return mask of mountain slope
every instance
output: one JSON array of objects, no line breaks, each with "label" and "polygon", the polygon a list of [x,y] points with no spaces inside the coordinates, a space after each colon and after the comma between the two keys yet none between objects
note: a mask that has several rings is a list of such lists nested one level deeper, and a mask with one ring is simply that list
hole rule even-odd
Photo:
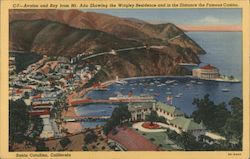
[{"label": "mountain slope", "polygon": [[78,29],[70,27],[64,24],[42,20],[36,20],[34,21],[14,21],[10,23],[10,50],[23,50],[42,54],[51,55],[55,55],[72,57],[80,53],[92,51],[97,52],[102,51],[110,51],[113,49],[123,48],[137,46],[142,46],[142,44],[138,42],[120,39],[115,36],[106,33],[101,31],[84,29]]},{"label": "mountain slope", "polygon": [[[73,28],[61,23],[44,20],[35,20],[31,21],[19,20],[10,22],[10,50],[24,50],[29,52],[33,52],[41,54],[73,57],[80,53],[91,51],[96,52],[110,51],[114,49],[142,46],[142,42],[133,40],[122,39],[118,37],[98,30],[80,29]],[[176,58],[181,58],[185,62],[199,63],[199,58],[192,50],[181,46],[177,44],[170,44],[161,49],[151,48],[148,52],[146,49],[126,51],[122,52],[117,55],[106,55],[95,57],[84,62],[102,65],[102,73],[97,76],[101,80],[114,79],[117,74],[120,77],[146,76],[155,75],[181,74],[186,73],[176,62]]]},{"label": "mountain slope", "polygon": [[122,18],[109,15],[105,14],[101,14],[92,12],[82,12],[78,10],[10,10],[10,21],[23,20],[35,20],[42,19],[61,23],[75,28],[97,30],[105,32],[116,36],[122,39],[126,39],[133,40],[156,45],[164,44],[168,40],[176,36],[183,35],[174,41],[173,43],[190,49],[196,54],[201,54],[206,52],[200,47],[191,39],[180,29],[173,24],[169,23],[165,24],[158,24],[154,25],[146,22],[129,18]]}]

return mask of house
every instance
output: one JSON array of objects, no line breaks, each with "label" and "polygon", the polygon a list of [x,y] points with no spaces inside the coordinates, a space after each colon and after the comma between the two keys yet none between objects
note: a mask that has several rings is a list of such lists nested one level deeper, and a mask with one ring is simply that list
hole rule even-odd
[{"label": "house", "polygon": [[129,103],[128,105],[128,109],[131,113],[131,121],[136,121],[145,120],[147,115],[149,115],[151,111],[153,108],[153,103]]},{"label": "house", "polygon": [[192,76],[196,78],[204,79],[209,80],[219,78],[220,74],[219,73],[219,69],[209,64],[208,65],[195,69],[192,70]]},{"label": "house", "polygon": [[180,109],[174,106],[165,104],[166,103],[157,102],[155,108],[158,115],[159,116],[163,116],[165,119],[170,120],[171,120],[177,117],[184,116],[184,113],[180,111]]},{"label": "house", "polygon": [[188,132],[192,134],[192,135],[196,137],[196,140],[198,140],[198,137],[201,135],[205,135],[205,129],[206,131],[205,127],[202,122],[199,124],[193,121],[194,120],[190,118],[180,117],[176,117],[175,119],[171,120],[170,121],[170,125],[171,125],[176,128],[181,132]]},{"label": "house", "polygon": [[160,102],[149,102],[145,103],[129,103],[128,108],[131,113],[132,117],[131,118],[132,121],[144,120],[146,119],[146,115],[149,115],[151,111],[151,110],[155,110],[157,112],[158,116],[162,116],[168,121],[173,119],[177,117],[184,116],[184,113],[180,111],[180,109],[174,106],[168,105],[164,103]]},{"label": "house", "polygon": [[157,112],[158,116],[161,116],[165,118],[167,123],[172,126],[174,130],[178,133],[185,132],[189,132],[198,139],[199,135],[204,135],[206,129],[202,122],[199,124],[195,122],[190,118],[186,118],[184,113],[178,108],[177,107],[160,102],[149,102],[145,103],[129,103],[128,105],[128,109],[131,113],[131,121],[137,121],[146,120],[146,116],[150,114],[153,109]]}]

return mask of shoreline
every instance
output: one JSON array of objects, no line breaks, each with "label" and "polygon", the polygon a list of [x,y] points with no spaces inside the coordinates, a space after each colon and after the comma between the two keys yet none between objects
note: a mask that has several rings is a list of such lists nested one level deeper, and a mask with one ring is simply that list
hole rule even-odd
[{"label": "shoreline", "polygon": [[[196,80],[209,81],[221,82],[230,83],[241,83],[241,80],[236,79],[232,80],[222,79],[223,78],[213,79],[205,79],[194,77],[191,75],[178,76],[172,75],[160,75],[158,76],[142,76],[132,77],[124,78],[120,78],[120,80],[128,81],[131,80],[144,79],[159,78],[172,78],[183,79],[188,78]],[[116,82],[115,80],[109,80],[111,81],[107,81],[103,83],[109,83],[109,85],[110,85]],[[110,82],[114,81],[113,82],[113,83]]]},{"label": "shoreline", "polygon": [[[207,79],[197,78],[190,75],[179,76],[171,75],[160,75],[158,76],[139,76],[135,77],[121,78],[118,80],[122,81],[137,80],[144,79],[161,78],[167,78],[184,79],[189,79],[193,80],[208,81],[220,82],[229,83],[241,83],[241,81],[236,79],[237,80],[232,80],[214,79]],[[89,92],[94,90],[96,88],[92,87],[90,87],[83,90],[78,93],[75,92],[70,95],[70,99],[68,99],[69,104],[72,100],[73,99],[81,98],[83,99],[87,97],[85,95]],[[116,80],[110,80],[102,83],[102,85],[106,87],[116,83]]]},{"label": "shoreline", "polygon": [[[63,126],[61,127],[67,129],[69,133],[74,134],[76,134],[82,132],[83,127],[84,128],[81,124],[80,122],[63,122],[61,126]],[[68,107],[68,110],[67,111],[63,110],[61,113],[62,117],[61,115],[62,118],[68,116],[78,116],[78,115],[77,111],[75,107]]]}]

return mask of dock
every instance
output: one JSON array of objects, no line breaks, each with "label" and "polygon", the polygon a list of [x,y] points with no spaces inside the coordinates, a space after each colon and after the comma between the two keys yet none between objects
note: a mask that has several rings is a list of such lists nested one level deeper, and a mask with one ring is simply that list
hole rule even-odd
[{"label": "dock", "polygon": [[103,99],[79,99],[73,100],[69,103],[71,107],[72,106],[80,106],[90,104],[111,104],[128,103],[140,103],[151,102],[155,102],[155,100],[151,100],[137,99],[131,99],[127,98],[129,99],[119,99],[115,100]]},{"label": "dock", "polygon": [[66,122],[73,122],[88,121],[104,121],[110,118],[110,116],[65,116],[64,118],[63,116],[63,121]]}]

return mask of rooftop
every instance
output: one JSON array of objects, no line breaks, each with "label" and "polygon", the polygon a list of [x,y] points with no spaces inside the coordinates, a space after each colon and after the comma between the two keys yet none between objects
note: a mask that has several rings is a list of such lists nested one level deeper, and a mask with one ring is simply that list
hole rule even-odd
[{"label": "rooftop", "polygon": [[218,69],[216,67],[209,64],[207,65],[206,65],[202,67],[199,68],[202,69],[209,69],[207,70],[214,69]]},{"label": "rooftop", "polygon": [[153,103],[151,102],[147,102],[143,103],[129,103],[128,105],[128,109],[131,111],[135,110],[139,108],[145,109],[144,108],[146,109],[147,108],[152,108],[153,107]]},{"label": "rooftop", "polygon": [[111,131],[108,135],[108,137],[111,139],[117,142],[123,146],[129,151],[155,151],[157,150],[157,146],[155,145],[149,140],[145,138],[134,130],[130,128],[117,128],[118,132],[117,134],[113,135]]},{"label": "rooftop", "polygon": [[168,105],[164,103],[160,102],[157,102],[156,104],[156,108],[159,108],[169,113],[176,115],[180,115],[184,114],[180,109],[174,106]]},{"label": "rooftop", "polygon": [[181,129],[189,130],[204,129],[205,129],[205,128],[202,123],[199,124],[193,121],[193,119],[181,117],[178,117],[174,119],[169,122],[171,123],[178,126],[179,127],[183,128]]}]

